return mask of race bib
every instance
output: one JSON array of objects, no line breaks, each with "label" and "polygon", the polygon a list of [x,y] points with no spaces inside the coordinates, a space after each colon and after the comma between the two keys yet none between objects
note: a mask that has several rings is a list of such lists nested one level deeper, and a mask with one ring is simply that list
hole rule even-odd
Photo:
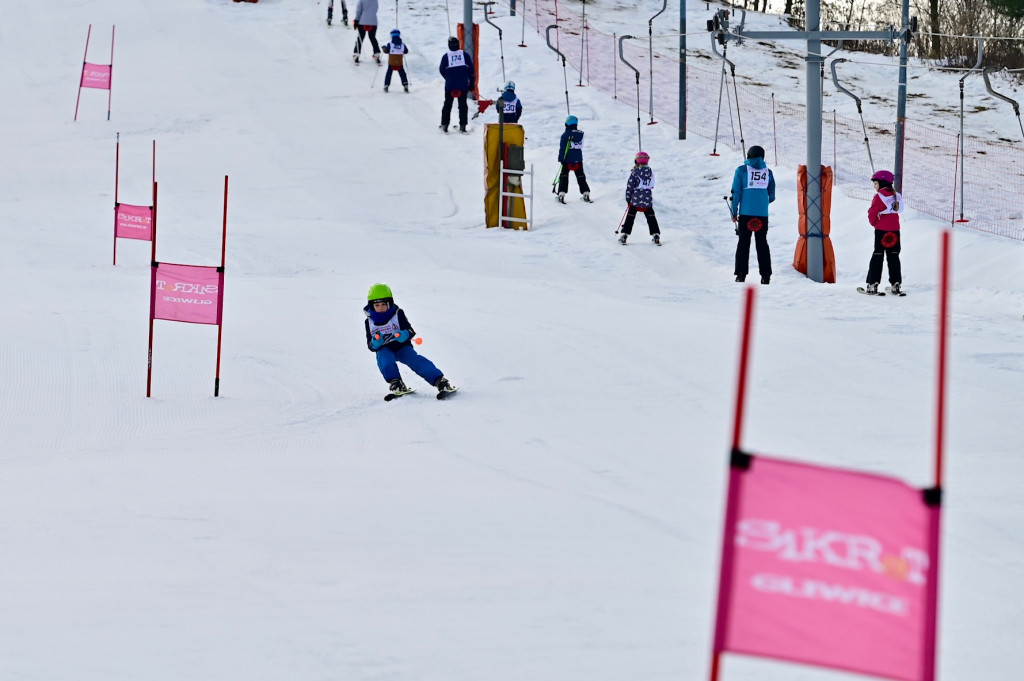
[{"label": "race bib", "polygon": [[877,195],[885,205],[887,208],[878,214],[898,214],[903,212],[903,202],[902,195],[898,192],[891,196],[887,196],[879,193]]},{"label": "race bib", "polygon": [[770,171],[766,168],[757,169],[747,165],[747,174],[748,178],[747,185],[747,189],[767,189],[769,184]]},{"label": "race bib", "polygon": [[512,114],[514,115],[516,111],[516,104],[518,100],[513,100],[511,101],[505,101],[503,110],[506,115]]},{"label": "race bib", "polygon": [[637,185],[637,189],[642,190],[652,190],[655,186],[655,182],[653,176],[649,179],[642,179],[638,181]]},{"label": "race bib", "polygon": [[448,64],[449,68],[457,67],[466,65],[464,52],[460,50],[448,52]]}]

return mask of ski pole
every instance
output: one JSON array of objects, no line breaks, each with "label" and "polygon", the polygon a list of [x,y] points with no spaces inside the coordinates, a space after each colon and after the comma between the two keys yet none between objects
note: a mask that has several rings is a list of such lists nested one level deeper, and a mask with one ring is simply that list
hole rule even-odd
[{"label": "ski pole", "polygon": [[617,234],[619,233],[625,220],[627,214],[629,209],[629,205],[627,203],[627,207],[621,219],[615,232]]},{"label": "ski pole", "polygon": [[731,218],[735,225],[735,231],[738,236],[739,233],[739,228],[738,224],[736,220],[737,217],[732,208],[730,198],[729,196],[723,196],[723,200],[725,201],[730,214]]},{"label": "ski pole", "polygon": [[[562,161],[564,162],[560,162],[560,166],[552,183],[552,193],[557,193],[556,187],[562,172],[562,165],[566,162]],[[565,158],[571,146],[571,140],[572,142],[571,136],[567,141],[565,149],[563,151],[563,159]]]}]

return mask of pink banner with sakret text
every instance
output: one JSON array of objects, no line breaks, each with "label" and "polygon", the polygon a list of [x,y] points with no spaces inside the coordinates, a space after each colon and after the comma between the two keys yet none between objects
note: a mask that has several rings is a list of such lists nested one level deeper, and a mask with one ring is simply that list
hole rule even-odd
[{"label": "pink banner with sakret text", "polygon": [[224,275],[220,268],[163,263],[157,263],[153,268],[151,307],[151,318],[194,323],[219,325],[221,322]]},{"label": "pink banner with sakret text", "polygon": [[753,456],[748,468],[732,467],[723,553],[723,582],[715,641],[716,652],[729,651],[846,670],[904,681],[931,681],[934,677],[935,585],[930,583],[938,566],[938,506],[927,504],[923,490],[913,488],[894,478]]},{"label": "pink banner with sakret text", "polygon": [[115,237],[152,241],[152,226],[153,208],[149,206],[141,206],[119,203],[115,209]]},{"label": "pink banner with sakret text", "polygon": [[80,87],[109,90],[111,86],[111,65],[102,65],[87,63],[83,65]]}]

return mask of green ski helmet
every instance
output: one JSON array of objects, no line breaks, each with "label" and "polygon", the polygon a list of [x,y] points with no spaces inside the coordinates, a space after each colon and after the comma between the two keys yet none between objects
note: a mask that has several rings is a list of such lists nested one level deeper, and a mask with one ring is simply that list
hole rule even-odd
[{"label": "green ski helmet", "polygon": [[370,303],[380,300],[385,300],[389,302],[393,302],[393,295],[391,289],[386,284],[380,283],[376,283],[370,287],[367,298]]}]

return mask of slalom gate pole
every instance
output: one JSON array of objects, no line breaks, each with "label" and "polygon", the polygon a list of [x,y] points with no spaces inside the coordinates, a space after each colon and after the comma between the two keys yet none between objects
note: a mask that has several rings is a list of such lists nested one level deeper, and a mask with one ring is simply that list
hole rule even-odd
[{"label": "slalom gate pole", "polygon": [[82,78],[84,74],[84,69],[87,62],[88,47],[91,35],[91,24],[89,24],[87,32],[87,39],[84,52],[82,66],[82,71],[80,74],[80,80],[78,88],[78,94],[76,98],[76,104],[74,117],[73,121],[77,121],[77,115],[79,108],[80,98],[82,86]]},{"label": "slalom gate pole", "polygon": [[[225,174],[224,183],[224,195],[222,233],[222,249],[220,270],[222,284],[224,279],[226,248],[227,215],[228,205],[228,187],[229,177]],[[219,293],[221,306],[220,321],[218,328],[214,397],[219,396],[221,358],[223,323],[222,315],[223,305],[223,288]]]},{"label": "slalom gate pole", "polygon": [[154,204],[152,234],[151,257],[151,292],[148,339],[146,398],[151,397],[152,370],[153,364],[153,352],[156,280],[157,269],[156,252],[157,236],[156,225],[157,205],[156,207],[157,186],[154,181]]},{"label": "slalom gate pole", "polygon": [[108,85],[108,103],[107,120],[110,121],[111,110],[112,92],[114,53],[114,42],[116,26],[112,26],[111,52],[110,75],[110,81]]},{"label": "slalom gate pole", "polygon": [[115,158],[115,181],[114,204],[114,223],[113,256],[113,265],[116,266],[117,234],[118,191],[119,183],[119,132],[116,133]]},{"label": "slalom gate pole", "polygon": [[[744,292],[744,302],[743,323],[740,347],[739,368],[736,389],[736,402],[734,414],[734,423],[731,450],[731,460],[743,453],[740,447],[746,394],[750,350],[752,344],[753,318],[755,290],[752,285],[747,285]],[[718,613],[728,612],[727,601],[729,597],[732,567],[724,557],[728,554],[723,545],[723,558],[720,568],[718,599]],[[719,638],[727,623],[719,622],[716,617],[715,642],[713,649],[710,673],[710,681],[718,681],[721,661],[720,642]],[[735,523],[736,517],[729,517],[729,509],[735,509],[735,503],[727,503],[726,527],[732,527]],[[730,462],[730,477],[735,473]],[[736,491],[730,484],[730,495]]]},{"label": "slalom gate pole", "polygon": [[950,229],[945,229],[942,234],[941,241],[940,268],[941,283],[940,288],[939,311],[936,413],[935,458],[935,469],[934,473],[935,487],[942,488],[945,439],[946,383],[946,376],[948,349],[948,328],[950,277]]}]

